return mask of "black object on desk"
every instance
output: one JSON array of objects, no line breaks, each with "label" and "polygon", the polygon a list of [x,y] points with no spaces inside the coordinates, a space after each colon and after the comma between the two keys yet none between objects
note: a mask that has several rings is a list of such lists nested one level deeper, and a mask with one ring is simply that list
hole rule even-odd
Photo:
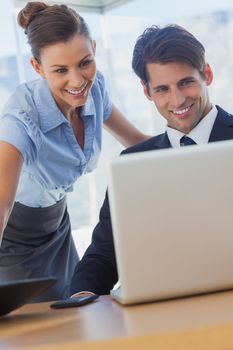
[{"label": "black object on desk", "polygon": [[48,288],[55,284],[57,278],[53,277],[45,277],[41,278],[37,278],[20,280],[0,282],[0,316],[3,316],[27,303],[29,303],[33,298],[37,296],[43,292]]}]

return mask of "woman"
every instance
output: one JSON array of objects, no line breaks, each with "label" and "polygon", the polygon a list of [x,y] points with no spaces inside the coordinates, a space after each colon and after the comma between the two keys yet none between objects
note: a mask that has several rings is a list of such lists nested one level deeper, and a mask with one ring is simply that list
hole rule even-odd
[{"label": "woman", "polygon": [[6,105],[0,120],[0,236],[2,240],[0,251],[0,280],[20,279],[55,275],[58,280],[55,286],[35,300],[40,301],[63,298],[67,296],[67,288],[75,266],[79,259],[71,236],[70,222],[66,206],[66,193],[72,191],[73,184],[81,175],[93,170],[96,166],[101,148],[102,130],[103,124],[123,145],[128,146],[147,138],[130,124],[110,101],[102,74],[96,71],[95,56],[96,46],[82,17],[73,10],[63,5],[55,5],[49,6],[41,2],[29,2],[18,16],[18,23],[25,30],[32,53],[31,65],[42,78],[19,86]]}]

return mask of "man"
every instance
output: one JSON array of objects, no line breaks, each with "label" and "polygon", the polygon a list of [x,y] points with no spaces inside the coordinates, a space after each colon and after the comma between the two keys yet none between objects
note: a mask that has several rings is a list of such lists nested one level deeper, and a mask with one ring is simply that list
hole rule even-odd
[{"label": "man", "polygon": [[[209,142],[233,139],[233,118],[227,112],[211,103],[208,92],[208,86],[212,83],[213,74],[209,64],[205,62],[205,50],[202,44],[191,34],[183,28],[176,25],[172,25],[162,28],[153,26],[145,30],[136,43],[133,54],[132,67],[141,80],[145,96],[154,103],[157,109],[167,122],[166,132],[126,150],[122,154],[180,146],[189,143],[203,144]],[[92,242],[81,261],[77,264],[71,285],[71,294],[82,291],[89,291],[99,294],[108,294],[118,279],[108,199],[107,194],[100,212],[100,220],[93,233]]]}]

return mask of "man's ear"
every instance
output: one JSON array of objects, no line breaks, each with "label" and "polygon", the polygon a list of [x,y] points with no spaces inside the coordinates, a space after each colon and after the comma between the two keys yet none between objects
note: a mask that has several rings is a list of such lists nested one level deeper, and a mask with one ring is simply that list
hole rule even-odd
[{"label": "man's ear", "polygon": [[206,62],[204,74],[205,74],[206,85],[208,86],[212,83],[213,79],[213,73],[211,68],[209,64],[207,63]]},{"label": "man's ear", "polygon": [[142,80],[140,80],[141,83],[143,87],[143,90],[144,94],[148,100],[152,101],[152,99],[150,93],[148,84],[147,84]]},{"label": "man's ear", "polygon": [[30,62],[34,70],[43,78],[45,78],[45,76],[41,65],[34,57],[30,59]]}]

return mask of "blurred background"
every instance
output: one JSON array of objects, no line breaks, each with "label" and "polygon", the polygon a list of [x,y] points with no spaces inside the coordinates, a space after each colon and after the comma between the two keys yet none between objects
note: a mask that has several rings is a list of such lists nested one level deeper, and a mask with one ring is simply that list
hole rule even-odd
[{"label": "blurred background", "polygon": [[[163,132],[166,123],[158,114],[153,104],[148,102],[144,97],[139,80],[134,74],[131,68],[132,51],[137,37],[142,33],[145,28],[153,24],[162,25],[173,23],[180,24],[193,33],[204,45],[206,49],[206,57],[214,72],[214,81],[210,89],[210,94],[213,103],[220,105],[228,111],[233,113],[233,94],[230,86],[233,72],[233,0],[165,0],[161,1],[155,0],[118,0],[95,1],[89,0],[49,1],[44,2],[68,4],[80,13],[89,25],[93,38],[97,43],[97,67],[105,75],[112,100],[118,107],[138,128],[151,135],[155,135]],[[102,203],[108,180],[107,174],[108,164],[110,160],[118,155],[122,148],[109,134],[104,133],[103,150],[98,168],[92,173],[81,178],[75,186],[74,192],[68,195],[68,203],[74,237],[81,255],[89,242],[92,230],[98,220],[98,213]],[[0,49],[0,111],[10,95],[19,83],[37,78],[29,63],[30,53],[25,34],[16,24],[16,17],[19,10],[27,3],[21,0],[6,0],[0,2],[1,44]],[[102,6],[105,1],[106,7]]]}]

